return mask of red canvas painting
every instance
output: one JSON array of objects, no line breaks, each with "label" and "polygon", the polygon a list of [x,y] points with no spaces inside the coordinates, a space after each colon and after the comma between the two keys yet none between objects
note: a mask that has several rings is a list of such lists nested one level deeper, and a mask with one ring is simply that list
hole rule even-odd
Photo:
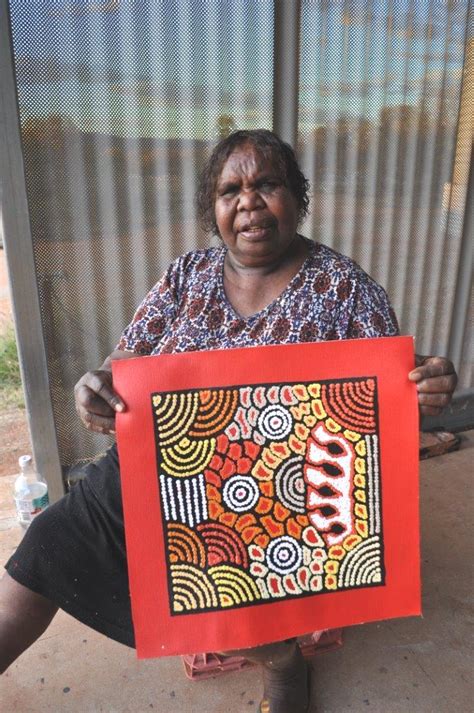
[{"label": "red canvas painting", "polygon": [[117,434],[121,471],[132,608],[138,656],[146,657],[243,648],[316,630],[420,613],[418,494],[418,422],[416,388],[406,376],[413,367],[413,339],[404,337],[265,347],[145,357],[113,363],[114,385],[128,406],[117,418]]}]

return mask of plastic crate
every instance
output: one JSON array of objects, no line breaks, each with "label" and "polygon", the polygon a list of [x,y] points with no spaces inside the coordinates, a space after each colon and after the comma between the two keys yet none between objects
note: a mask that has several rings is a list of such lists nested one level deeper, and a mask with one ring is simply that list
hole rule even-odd
[{"label": "plastic crate", "polygon": [[[197,654],[182,656],[183,663],[186,675],[189,679],[196,681],[216,677],[225,673],[247,669],[256,665],[239,656],[224,656],[214,653]],[[336,649],[342,646],[342,629],[334,629],[325,631],[317,631],[298,638],[300,648],[305,658],[309,658],[315,655]]]}]

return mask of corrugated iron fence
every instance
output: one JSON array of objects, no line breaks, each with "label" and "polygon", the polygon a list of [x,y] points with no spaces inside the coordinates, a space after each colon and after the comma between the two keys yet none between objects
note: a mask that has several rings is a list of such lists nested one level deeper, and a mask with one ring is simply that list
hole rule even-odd
[{"label": "corrugated iron fence", "polygon": [[471,386],[467,308],[470,279],[468,236],[463,231],[472,140],[473,65],[472,14],[468,0],[327,1],[217,0],[122,0],[1,0],[3,129],[1,141],[4,170],[4,228],[36,459],[60,490],[60,472],[104,449],[109,441],[79,428],[72,397],[73,384],[86,369],[96,367],[112,348],[141,298],[175,256],[210,242],[198,229],[193,198],[198,172],[216,140],[235,128],[273,127],[294,143],[313,188],[313,211],[302,232],[353,257],[388,290],[405,333],[416,334],[418,352],[449,354],[457,361],[463,387]]}]

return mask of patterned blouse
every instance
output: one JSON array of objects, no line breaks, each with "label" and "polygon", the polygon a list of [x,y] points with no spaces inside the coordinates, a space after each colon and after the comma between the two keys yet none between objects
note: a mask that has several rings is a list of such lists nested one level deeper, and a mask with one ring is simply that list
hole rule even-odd
[{"label": "patterned blouse", "polygon": [[309,253],[299,271],[280,295],[260,312],[245,318],[236,313],[226,297],[223,282],[224,260],[227,248],[223,246],[188,253],[175,260],[141,303],[130,325],[124,331],[116,348],[144,355],[231,348],[275,344],[323,341],[341,339],[393,336],[398,334],[397,320],[384,290],[350,259],[325,246],[304,238],[309,246]]}]

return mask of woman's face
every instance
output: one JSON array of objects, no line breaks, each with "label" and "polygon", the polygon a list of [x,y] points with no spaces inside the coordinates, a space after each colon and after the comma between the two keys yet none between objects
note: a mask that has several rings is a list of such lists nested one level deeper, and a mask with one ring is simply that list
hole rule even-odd
[{"label": "woman's face", "polygon": [[298,219],[298,209],[296,199],[285,184],[270,160],[261,157],[251,145],[243,145],[231,154],[224,165],[217,183],[215,203],[215,216],[220,235],[236,263],[244,267],[261,267],[275,263],[286,251],[296,235]]}]

